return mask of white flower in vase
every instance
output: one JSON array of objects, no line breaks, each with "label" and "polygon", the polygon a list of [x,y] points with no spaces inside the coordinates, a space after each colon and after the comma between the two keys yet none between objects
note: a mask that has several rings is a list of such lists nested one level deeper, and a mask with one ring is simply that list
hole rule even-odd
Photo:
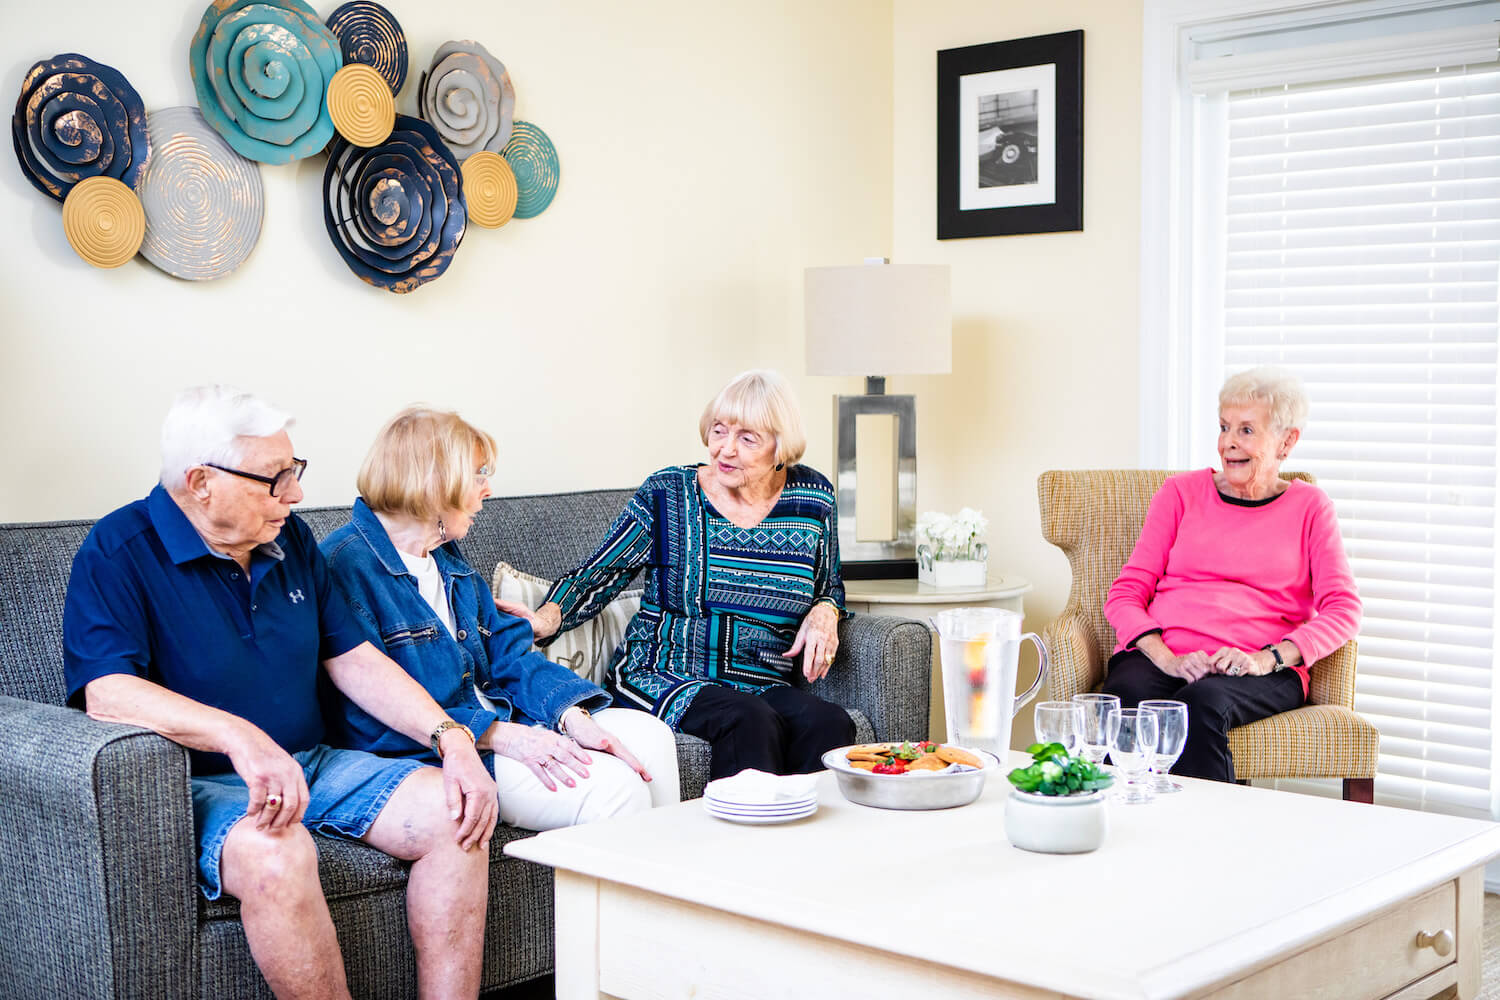
[{"label": "white flower in vase", "polygon": [[919,580],[936,586],[983,586],[986,574],[987,547],[981,540],[989,523],[980,511],[965,507],[956,516],[937,512],[925,512],[919,518],[916,526]]}]

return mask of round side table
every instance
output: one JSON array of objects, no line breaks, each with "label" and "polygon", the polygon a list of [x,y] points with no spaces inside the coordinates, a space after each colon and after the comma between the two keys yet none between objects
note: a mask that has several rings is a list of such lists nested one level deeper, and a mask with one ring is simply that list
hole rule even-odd
[{"label": "round side table", "polygon": [[[846,608],[857,613],[905,617],[923,622],[932,630],[930,617],[944,610],[962,607],[994,607],[1024,614],[1023,595],[1033,589],[1029,580],[1013,575],[992,576],[987,577],[986,586],[973,588],[937,588],[912,579],[890,580],[845,580]],[[941,741],[947,737],[938,643],[934,634],[932,653],[931,692],[928,738]]]}]

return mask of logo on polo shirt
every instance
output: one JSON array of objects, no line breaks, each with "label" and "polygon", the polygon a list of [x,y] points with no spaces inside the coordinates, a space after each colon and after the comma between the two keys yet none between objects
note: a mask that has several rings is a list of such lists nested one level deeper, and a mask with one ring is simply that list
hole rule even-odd
[{"label": "logo on polo shirt", "polygon": [[287,593],[291,603],[295,604],[304,601],[305,597],[301,589],[300,588]]}]

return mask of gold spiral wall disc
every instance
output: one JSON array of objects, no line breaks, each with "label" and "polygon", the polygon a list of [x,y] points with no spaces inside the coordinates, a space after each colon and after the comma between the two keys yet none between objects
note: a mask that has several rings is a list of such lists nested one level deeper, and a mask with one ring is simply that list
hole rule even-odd
[{"label": "gold spiral wall disc", "polygon": [[63,206],[63,224],[66,237],[79,256],[92,265],[102,268],[119,267],[134,257],[140,248],[145,233],[145,216],[142,204],[133,190],[117,179],[106,176],[95,176],[81,181],[68,193]]},{"label": "gold spiral wall disc", "polygon": [[355,63],[344,66],[333,75],[327,90],[327,107],[335,128],[342,137],[353,145],[368,148],[380,145],[390,136],[395,124],[395,101],[389,85],[379,71],[370,65]]},{"label": "gold spiral wall disc", "polygon": [[498,153],[491,151],[479,151],[470,156],[462,163],[463,187],[470,220],[485,228],[500,228],[513,217],[518,201],[518,188],[515,176],[508,162]]}]

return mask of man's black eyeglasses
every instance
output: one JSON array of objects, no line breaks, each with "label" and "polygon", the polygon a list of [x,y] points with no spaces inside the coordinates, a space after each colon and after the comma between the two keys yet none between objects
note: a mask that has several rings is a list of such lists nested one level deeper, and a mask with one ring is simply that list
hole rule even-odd
[{"label": "man's black eyeglasses", "polygon": [[307,466],[307,460],[294,457],[292,466],[282,470],[274,476],[265,476],[206,462],[201,464],[207,467],[266,484],[272,497],[276,497],[290,486],[292,482],[300,480]]}]

